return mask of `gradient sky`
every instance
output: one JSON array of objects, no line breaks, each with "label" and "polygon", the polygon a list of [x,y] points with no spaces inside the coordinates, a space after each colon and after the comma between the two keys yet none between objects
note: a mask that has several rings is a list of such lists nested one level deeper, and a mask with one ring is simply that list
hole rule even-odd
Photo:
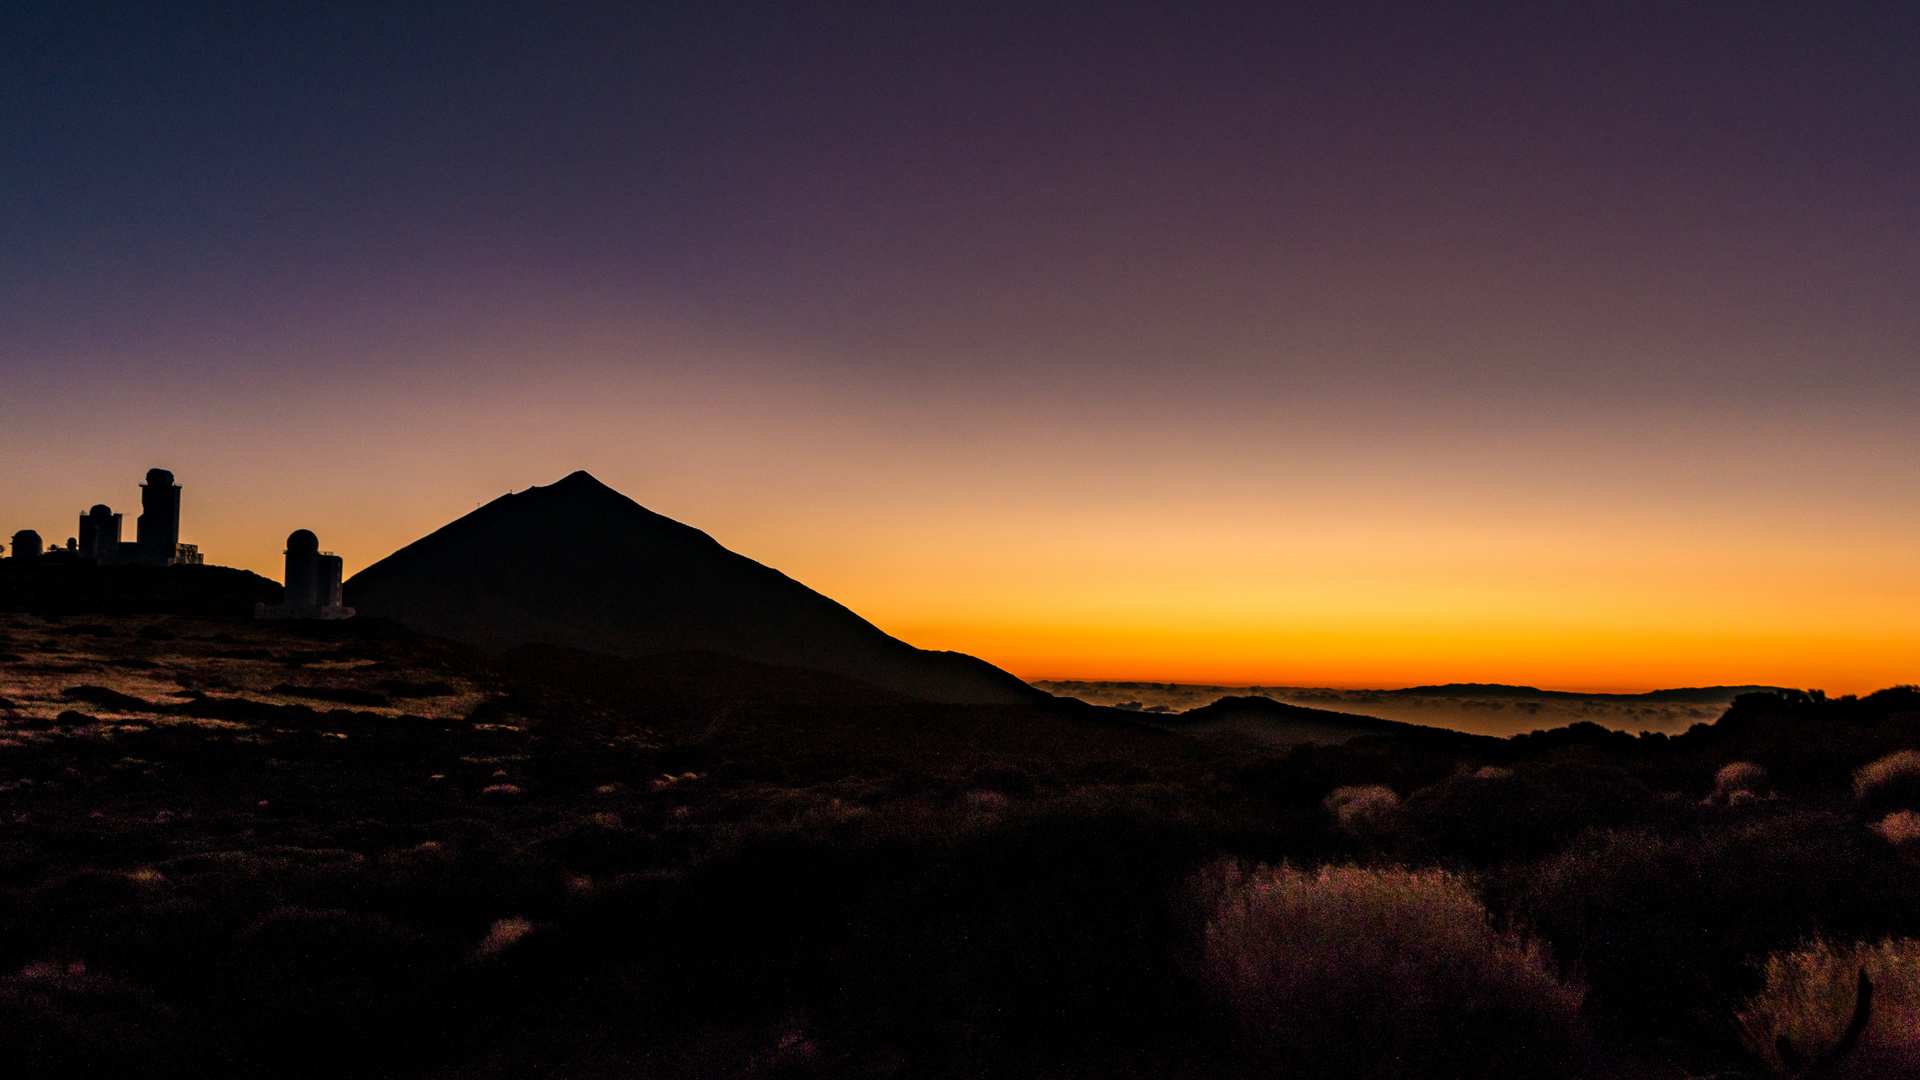
[{"label": "gradient sky", "polygon": [[1856,692],[1920,680],[1920,14],[1912,3],[1380,4],[565,4],[109,4],[29,1],[0,6],[0,525],[63,540],[94,501],[134,515],[145,468],[171,467],[185,487],[183,536],[217,561],[277,576],[285,533],[308,526],[354,571],[489,499],[585,468],[627,494],[815,587],[917,645],[973,652],[1026,677],[1340,685],[1499,680],[1578,690],[1759,682]]}]

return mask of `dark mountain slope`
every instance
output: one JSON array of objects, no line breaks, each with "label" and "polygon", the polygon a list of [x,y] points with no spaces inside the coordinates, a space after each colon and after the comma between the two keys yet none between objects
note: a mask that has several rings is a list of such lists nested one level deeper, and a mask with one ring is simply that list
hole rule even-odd
[{"label": "dark mountain slope", "polygon": [[964,654],[919,650],[890,636],[839,604],[772,569],[724,548],[705,533],[652,512],[580,471],[552,485],[502,497],[365,569],[346,583],[346,602],[365,616],[385,617],[415,629],[496,651],[533,642],[630,657],[701,651],[848,675],[904,694],[936,701],[1010,704],[1047,697],[994,666]]}]

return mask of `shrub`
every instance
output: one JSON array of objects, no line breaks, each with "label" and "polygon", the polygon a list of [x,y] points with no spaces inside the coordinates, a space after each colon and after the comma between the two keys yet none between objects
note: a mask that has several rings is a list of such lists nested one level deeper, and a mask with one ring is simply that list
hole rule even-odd
[{"label": "shrub", "polygon": [[1759,793],[1766,789],[1768,777],[1766,769],[1756,763],[1745,761],[1736,761],[1724,766],[1716,773],[1714,789],[1704,802],[1709,805],[1738,805],[1758,797]]},{"label": "shrub", "polygon": [[1557,956],[1580,967],[1594,1006],[1665,1034],[1718,1038],[1731,1011],[1711,1008],[1713,1000],[1746,998],[1758,986],[1750,958],[1789,948],[1817,931],[1858,939],[1906,935],[1920,929],[1920,886],[1898,853],[1859,824],[1838,814],[1788,812],[1672,837],[1636,832],[1598,832],[1584,837],[1566,851],[1523,873],[1510,909],[1550,942]]},{"label": "shrub", "polygon": [[1313,1076],[1550,1075],[1569,1071],[1580,1024],[1581,990],[1560,981],[1540,946],[1494,927],[1486,910],[1459,878],[1444,871],[1373,870],[1344,865],[1309,873],[1290,867],[1243,869],[1223,863],[1201,875],[1209,915],[1204,942],[1207,974],[1215,990],[1237,1015],[1251,1044]]},{"label": "shrub", "polygon": [[845,981],[863,986],[848,1002],[850,1015],[906,1034],[924,1049],[939,1044],[949,1052],[998,1053],[1173,1031],[1208,1012],[1195,984],[1181,975],[1192,924],[1183,919],[1187,880],[1205,855],[1182,819],[1116,798],[1083,796],[1015,805],[1004,814],[974,818],[945,838],[919,833],[912,848],[875,848],[861,857],[880,876],[855,913],[856,939]]},{"label": "shrub", "polygon": [[332,909],[285,907],[272,911],[236,935],[232,988],[235,1010],[267,1059],[343,1060],[355,1053],[391,1057],[398,1043],[418,1039],[422,1026],[434,1020],[434,1001],[445,997],[445,982],[435,978],[439,964],[428,940],[379,916]]},{"label": "shrub", "polygon": [[1872,827],[1890,842],[1898,846],[1908,844],[1920,838],[1920,817],[1908,810],[1903,810],[1888,815]]},{"label": "shrub", "polygon": [[209,1062],[197,1060],[189,1035],[182,1031],[181,1017],[161,1004],[150,992],[108,975],[89,971],[82,961],[61,963],[37,962],[0,978],[0,1059],[9,1075],[24,1077],[60,1077],[74,1080],[206,1076]]},{"label": "shrub", "polygon": [[532,850],[541,856],[550,858],[571,869],[593,875],[612,877],[621,873],[645,868],[656,857],[657,844],[649,834],[626,828],[616,814],[595,814],[583,818],[563,834],[534,843]]},{"label": "shrub", "polygon": [[1738,1016],[1741,1035],[1749,1048],[1781,1076],[1804,1076],[1808,1064],[1841,1050],[1856,1009],[1859,972],[1864,970],[1872,983],[1870,1019],[1857,1042],[1821,1075],[1835,1079],[1872,1080],[1920,1075],[1920,941],[1892,938],[1876,945],[1863,943],[1839,946],[1816,940],[1796,950],[1771,954],[1764,964],[1765,986]]},{"label": "shrub", "polygon": [[1334,789],[1323,802],[1324,808],[1334,815],[1342,829],[1356,835],[1376,835],[1390,831],[1398,825],[1401,813],[1401,801],[1391,788],[1381,785],[1345,786]]},{"label": "shrub", "polygon": [[1920,805],[1920,751],[1908,749],[1894,752],[1858,769],[1854,775],[1854,795],[1863,803],[1888,810],[1910,809]]},{"label": "shrub", "polygon": [[533,930],[533,925],[528,919],[516,916],[496,920],[476,950],[476,956],[483,959],[500,953],[525,937]]},{"label": "shrub", "polygon": [[1657,800],[1646,787],[1619,768],[1571,763],[1511,770],[1487,769],[1454,775],[1412,793],[1405,802],[1410,831],[1426,843],[1433,855],[1489,863],[1539,856],[1560,848],[1588,828],[1625,825],[1645,817]]}]

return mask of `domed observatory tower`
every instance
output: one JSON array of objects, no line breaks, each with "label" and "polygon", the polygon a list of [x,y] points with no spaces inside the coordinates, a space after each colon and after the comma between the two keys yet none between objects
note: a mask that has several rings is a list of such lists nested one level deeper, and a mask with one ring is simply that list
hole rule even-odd
[{"label": "domed observatory tower", "polygon": [[99,503],[79,518],[78,552],[83,557],[92,559],[103,566],[122,561],[120,556],[122,525],[122,515],[113,513],[108,506]]},{"label": "domed observatory tower", "polygon": [[355,615],[354,609],[342,606],[343,560],[338,556],[320,550],[316,533],[301,528],[289,535],[285,552],[285,594],[280,605],[257,604],[255,614],[259,618],[344,619]]},{"label": "domed observatory tower", "polygon": [[195,545],[179,543],[181,490],[170,470],[155,468],[148,471],[142,489],[142,512],[136,520],[136,539],[130,550],[122,549],[122,557],[139,566],[203,565],[204,558]]}]

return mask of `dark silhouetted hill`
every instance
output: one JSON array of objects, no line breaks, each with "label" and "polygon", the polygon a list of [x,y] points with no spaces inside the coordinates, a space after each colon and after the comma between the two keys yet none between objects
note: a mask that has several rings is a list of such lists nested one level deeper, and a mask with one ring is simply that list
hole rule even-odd
[{"label": "dark silhouetted hill", "polygon": [[0,611],[55,615],[100,614],[116,615],[161,614],[212,616],[250,615],[256,602],[280,603],[283,586],[256,574],[235,568],[207,565],[152,567],[128,566],[100,567],[88,561],[56,559],[0,559]]},{"label": "dark silhouetted hill", "polygon": [[1442,729],[1344,712],[1293,705],[1257,695],[1224,697],[1207,706],[1161,718],[1157,725],[1188,732],[1234,732],[1273,745],[1287,746],[1305,744],[1337,745],[1362,736],[1388,736],[1436,745],[1461,746],[1492,744],[1498,740]]},{"label": "dark silhouetted hill", "polygon": [[724,548],[705,533],[652,512],[581,471],[551,485],[501,497],[362,571],[345,583],[346,601],[364,616],[385,617],[415,629],[496,651],[538,642],[627,657],[701,651],[846,675],[915,697],[944,702],[1003,703],[1043,700],[1047,696],[988,663],[963,654],[920,650],[893,638],[839,604],[772,569]]}]

